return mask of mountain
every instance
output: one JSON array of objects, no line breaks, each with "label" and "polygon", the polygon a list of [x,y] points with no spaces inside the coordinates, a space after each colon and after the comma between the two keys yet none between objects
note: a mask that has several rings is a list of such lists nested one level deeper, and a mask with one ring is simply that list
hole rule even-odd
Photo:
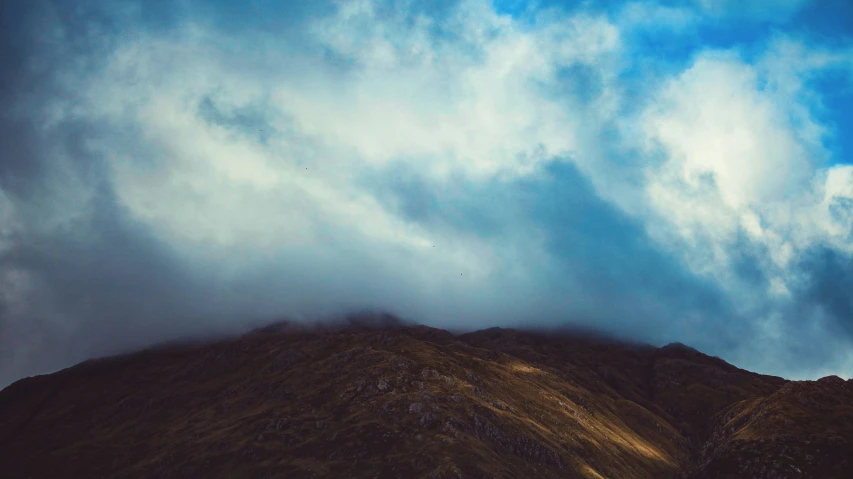
[{"label": "mountain", "polygon": [[665,478],[850,478],[853,467],[853,381],[832,376],[815,381],[793,381],[752,373],[678,343],[659,348],[579,332],[535,332],[496,328],[456,335],[438,329],[403,323],[387,316],[359,316],[343,324],[308,327],[285,322],[235,338],[205,343],[174,343],[122,356],[91,360],[53,374],[23,379],[0,391],[0,478],[233,478]]}]

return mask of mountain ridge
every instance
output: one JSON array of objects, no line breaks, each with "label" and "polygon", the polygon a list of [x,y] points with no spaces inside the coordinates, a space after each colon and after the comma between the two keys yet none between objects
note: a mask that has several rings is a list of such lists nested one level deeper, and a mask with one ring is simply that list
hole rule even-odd
[{"label": "mountain ridge", "polygon": [[[360,314],[338,322],[312,326],[285,321],[225,340],[165,344],[125,355],[90,360],[52,374],[23,379],[0,391],[0,460],[0,471],[14,471],[10,477],[469,477],[670,477],[674,478],[773,477],[845,477],[853,430],[853,381],[830,377],[814,381],[794,381],[752,373],[678,343],[659,348],[581,334],[559,334],[496,328],[458,334],[397,320],[393,317]],[[828,424],[832,432],[818,430]]]}]

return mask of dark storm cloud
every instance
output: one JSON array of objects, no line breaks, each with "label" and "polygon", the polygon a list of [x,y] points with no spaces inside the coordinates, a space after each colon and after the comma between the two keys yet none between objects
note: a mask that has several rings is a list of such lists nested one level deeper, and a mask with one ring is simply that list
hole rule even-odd
[{"label": "dark storm cloud", "polygon": [[[180,16],[180,2],[168,0],[155,0],[136,4],[118,3],[111,6],[95,0],[9,0],[0,5],[0,72],[0,93],[3,97],[5,105],[15,104],[29,99],[33,93],[44,94],[74,93],[63,89],[62,81],[54,76],[57,68],[70,62],[86,62],[91,66],[113,47],[115,39],[129,28],[159,29],[172,27]],[[132,5],[136,13],[129,15],[123,14],[120,6]]]},{"label": "dark storm cloud", "polygon": [[847,335],[849,340],[853,343],[853,255],[824,246],[814,248],[806,253],[797,266],[801,276],[797,291],[802,303],[815,307],[819,307],[829,318],[832,323]]},{"label": "dark storm cloud", "polygon": [[618,297],[625,297],[634,294],[668,297],[701,310],[711,312],[723,312],[723,298],[718,291],[687,273],[672,255],[662,252],[648,237],[641,225],[598,197],[589,181],[570,164],[557,164],[550,167],[550,180],[535,186],[536,200],[532,216],[548,227],[550,249],[556,259],[561,262],[567,273],[577,275],[593,291]]},{"label": "dark storm cloud", "polygon": [[[749,326],[736,312],[723,292],[710,281],[696,278],[673,253],[664,251],[649,237],[640,223],[600,198],[589,181],[571,163],[557,162],[548,167],[545,177],[508,183],[497,180],[480,184],[457,184],[444,188],[395,169],[373,185],[386,202],[412,221],[436,227],[450,228],[480,237],[498,239],[520,231],[535,229],[545,234],[550,263],[547,271],[538,271],[534,287],[551,298],[547,304],[534,305],[528,315],[515,321],[516,326],[580,322],[646,341],[662,343],[677,337],[720,354],[734,349]],[[739,260],[741,270],[754,282],[760,274],[746,249]],[[691,316],[694,323],[690,331],[678,331],[672,326]],[[708,336],[700,332],[714,328],[718,333]],[[562,303],[561,298],[575,298]]]},{"label": "dark storm cloud", "polygon": [[[27,312],[13,313],[12,298],[0,301],[0,384],[4,385],[24,374],[52,369],[93,355],[108,354],[186,332],[190,315],[205,316],[190,298],[194,281],[165,246],[152,239],[120,209],[104,174],[102,160],[87,147],[86,141],[99,136],[103,126],[70,119],[48,127],[43,124],[50,106],[60,100],[72,102],[77,94],[59,73],[76,63],[78,68],[94,68],[130,21],[100,3],[83,1],[11,1],[2,3],[0,14],[0,102],[4,107],[0,115],[0,188],[11,200],[20,224],[4,239],[12,245],[6,251],[0,250],[0,271],[23,271],[36,289],[26,300],[39,306]],[[55,206],[71,199],[55,188],[75,179],[96,195],[82,205],[92,210],[83,220],[67,222],[59,229],[48,224]],[[174,21],[171,2],[154,1],[140,4],[140,15],[133,19],[133,27],[160,28]],[[57,166],[67,167],[68,178],[57,172]]]},{"label": "dark storm cloud", "polygon": [[118,36],[134,28],[165,28],[176,21],[177,2],[162,0],[139,3],[137,16],[127,17],[110,9],[102,2],[87,0],[10,0],[0,4],[0,102],[3,106],[0,121],[0,185],[25,195],[32,194],[32,188],[41,182],[46,171],[51,168],[51,154],[46,152],[46,141],[70,150],[72,160],[84,169],[89,158],[79,150],[87,132],[82,130],[91,126],[72,123],[61,125],[49,139],[40,137],[37,131],[48,107],[59,99],[73,101],[78,94],[66,77],[58,75],[71,65],[83,70],[96,68],[115,45]]},{"label": "dark storm cloud", "polygon": [[725,321],[725,326],[710,340],[698,336],[690,339],[718,352],[733,347],[741,325],[729,301],[716,285],[697,277],[686,269],[686,265],[670,252],[663,251],[648,236],[641,224],[598,197],[589,181],[570,164],[558,164],[550,167],[550,179],[530,190],[536,194],[531,214],[548,233],[550,251],[560,274],[552,279],[559,292],[559,283],[567,277],[583,285],[584,294],[594,298],[595,309],[586,312],[590,319],[600,321],[602,326],[653,342],[667,341],[673,332],[670,327],[691,316],[700,322],[692,327],[697,331],[720,326],[719,321]]},{"label": "dark storm cloud", "polygon": [[61,235],[41,236],[37,234],[30,235],[4,259],[3,266],[36,272],[40,285],[40,300],[51,305],[53,310],[73,318],[81,318],[85,322],[63,339],[61,347],[74,356],[83,357],[120,351],[130,347],[137,347],[168,336],[185,334],[190,326],[186,322],[194,313],[202,316],[202,311],[191,311],[199,306],[197,299],[200,291],[193,291],[195,278],[179,266],[179,262],[164,245],[153,239],[116,204],[108,185],[101,184],[92,202],[93,212],[86,227],[85,241],[77,242]]},{"label": "dark storm cloud", "polygon": [[[13,144],[21,156],[4,156],[3,188],[18,207],[23,226],[10,235],[11,247],[0,255],[0,271],[21,271],[35,288],[26,295],[26,301],[37,306],[13,315],[14,306],[0,299],[0,351],[4,363],[0,370],[0,384],[6,384],[24,374],[48,370],[91,357],[115,353],[184,335],[207,336],[242,330],[256,318],[247,309],[240,322],[228,322],[228,307],[218,308],[212,293],[216,291],[215,280],[188,269],[186,264],[168,245],[157,239],[118,203],[100,158],[81,143],[84,138],[97,138],[96,126],[71,122],[51,130],[50,147],[44,145],[45,138],[31,133],[15,136]],[[83,181],[83,190],[93,195],[80,203],[79,218],[54,225],[51,219],[54,210],[60,210],[63,197],[54,195],[53,161],[58,157],[70,158],[71,172]]]}]

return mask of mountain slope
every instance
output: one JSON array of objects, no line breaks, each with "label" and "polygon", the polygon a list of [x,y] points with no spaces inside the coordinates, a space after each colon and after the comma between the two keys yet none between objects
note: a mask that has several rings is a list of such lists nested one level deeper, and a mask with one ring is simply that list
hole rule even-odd
[{"label": "mountain slope", "polygon": [[[853,422],[843,400],[824,410],[835,389],[850,390],[851,381],[822,380],[816,404],[805,402],[783,419],[766,413],[798,395],[803,384],[747,372],[679,344],[658,348],[579,335],[534,333],[496,328],[455,336],[445,331],[394,322],[352,322],[346,326],[307,328],[284,324],[216,343],[165,346],[123,356],[89,361],[54,374],[20,380],[0,392],[0,469],[6,477],[224,477],[623,478],[732,477],[748,451],[764,453],[749,471],[770,471],[776,452],[758,447],[782,421],[810,421],[819,415],[838,424],[826,441],[847,441]],[[803,425],[802,430],[785,426],[791,441],[806,440],[818,425]],[[805,475],[808,471],[805,454],[792,460]]]}]

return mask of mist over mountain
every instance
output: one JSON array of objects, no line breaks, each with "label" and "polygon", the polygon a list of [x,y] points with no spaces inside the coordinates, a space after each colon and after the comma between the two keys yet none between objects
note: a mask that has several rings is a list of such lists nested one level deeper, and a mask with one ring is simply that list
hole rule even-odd
[{"label": "mist over mountain", "polygon": [[259,2],[176,0],[5,0],[0,6],[0,356],[0,386],[90,359],[183,338],[206,340],[241,334],[284,317],[308,323],[364,309],[387,311],[431,327],[461,332],[497,327],[542,331],[591,330],[660,347],[677,341],[752,371],[794,379],[853,375],[853,187],[852,6],[844,1],[490,1],[486,0]]}]

